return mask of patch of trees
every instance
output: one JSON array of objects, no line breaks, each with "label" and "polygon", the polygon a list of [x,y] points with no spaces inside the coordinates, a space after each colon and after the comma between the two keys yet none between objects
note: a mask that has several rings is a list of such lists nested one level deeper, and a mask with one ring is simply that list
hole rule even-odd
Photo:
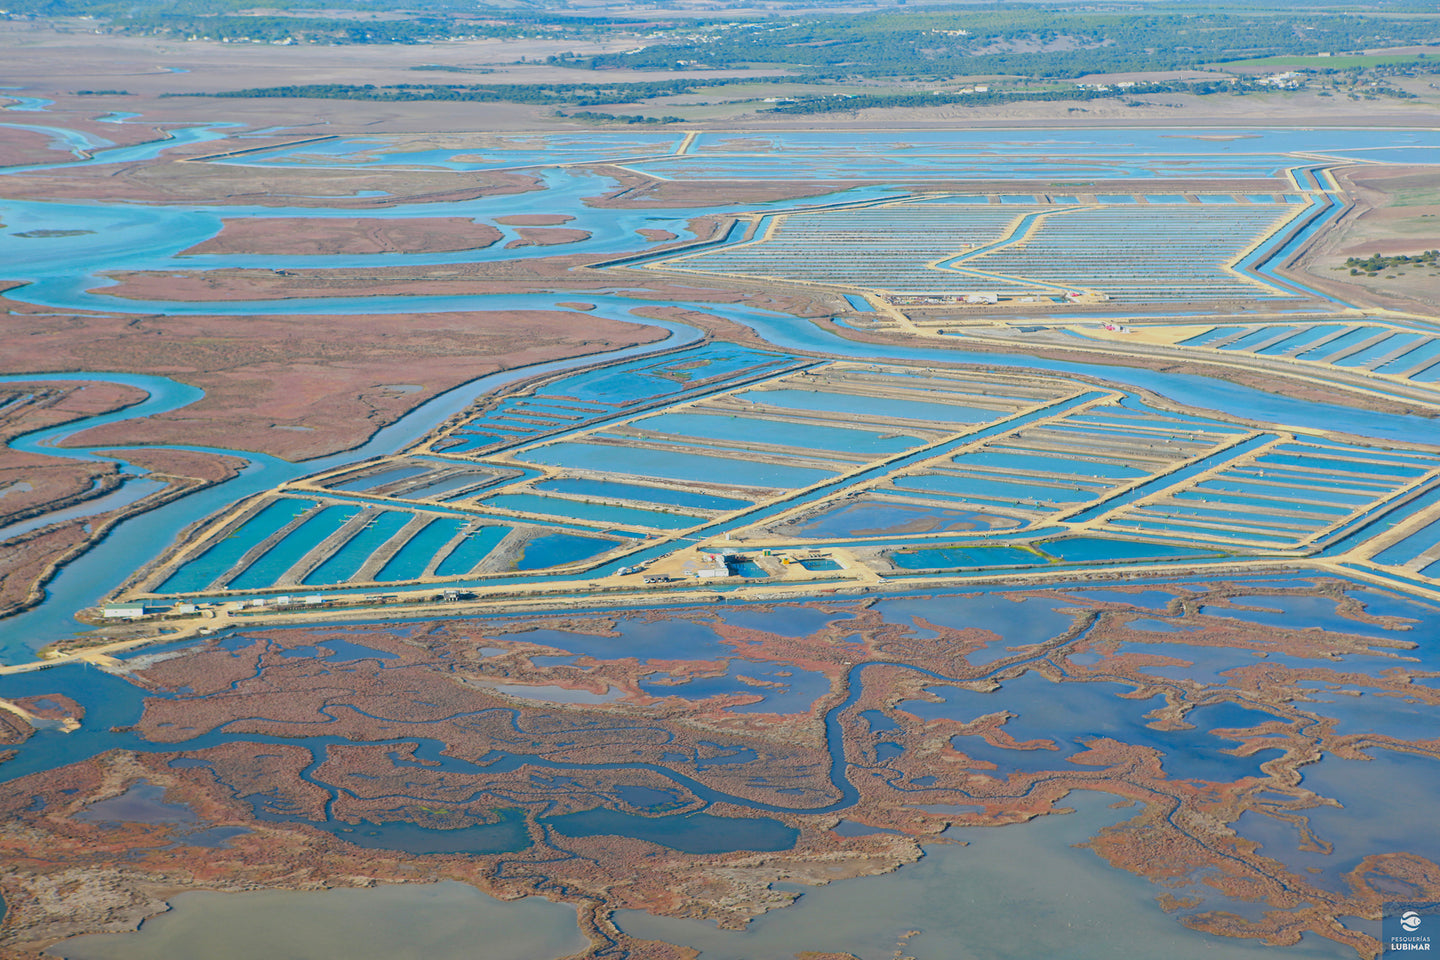
[{"label": "patch of trees", "polygon": [[1158,93],[1188,93],[1243,92],[1256,88],[1252,85],[1207,81],[1199,83],[1139,83],[1121,88],[1072,87],[1046,90],[992,89],[984,93],[896,93],[843,95],[806,99],[777,106],[772,112],[791,114],[808,114],[846,112],[872,108],[923,107],[945,105],[983,106],[1023,101],[1084,101]]},{"label": "patch of trees", "polygon": [[1430,250],[1417,255],[1388,255],[1374,254],[1367,258],[1349,257],[1344,265],[1350,268],[1351,275],[1369,274],[1375,275],[1384,270],[1407,266],[1426,266],[1435,267],[1440,264],[1440,250]]},{"label": "patch of trees", "polygon": [[578,111],[573,113],[560,115],[575,119],[599,122],[615,122],[629,124],[668,124],[685,122],[684,118],[675,116],[651,117],[640,115],[619,115],[601,112],[585,111]]},{"label": "patch of trees", "polygon": [[703,88],[755,82],[750,78],[682,78],[671,80],[608,84],[589,83],[521,84],[401,84],[385,86],[334,84],[295,85],[198,94],[173,94],[177,96],[209,96],[225,98],[301,98],[412,102],[417,101],[500,102],[528,104],[589,106],[634,102],[692,92]]},{"label": "patch of trees", "polygon": [[973,11],[905,12],[803,18],[777,24],[767,21],[738,25],[697,26],[683,41],[654,44],[639,50],[578,59],[574,62],[597,69],[701,69],[745,67],[757,63],[782,65],[805,72],[871,77],[896,76],[1015,75],[1070,79],[1084,74],[1184,69],[1220,62],[1278,55],[1310,54],[1426,42],[1434,37],[1432,20],[1359,15],[1217,12],[1133,14],[984,9]]}]

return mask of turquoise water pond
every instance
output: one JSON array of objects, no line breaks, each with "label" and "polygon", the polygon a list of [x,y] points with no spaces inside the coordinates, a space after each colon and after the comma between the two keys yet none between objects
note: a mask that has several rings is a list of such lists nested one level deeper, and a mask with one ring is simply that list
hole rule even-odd
[{"label": "turquoise water pond", "polygon": [[380,570],[375,577],[379,581],[401,581],[417,579],[440,549],[464,529],[468,521],[461,519],[436,518],[428,523],[421,531],[413,536]]},{"label": "turquoise water pond", "polygon": [[615,546],[613,541],[567,533],[554,533],[537,537],[527,543],[515,566],[515,570],[533,570],[577,562],[597,555]]},{"label": "turquoise water pond", "polygon": [[487,556],[512,531],[511,527],[500,525],[487,525],[461,540],[439,564],[434,573],[442,577],[458,576],[469,572]]},{"label": "turquoise water pond", "polygon": [[413,515],[400,511],[388,511],[382,513],[366,528],[356,535],[309,574],[302,578],[300,582],[305,585],[342,583],[355,576],[374,551],[381,547],[411,521]]},{"label": "turquoise water pond", "polygon": [[299,516],[318,505],[313,501],[282,498],[273,501],[257,513],[241,527],[172,574],[157,590],[161,593],[187,593],[203,590],[239,562],[245,553]]}]

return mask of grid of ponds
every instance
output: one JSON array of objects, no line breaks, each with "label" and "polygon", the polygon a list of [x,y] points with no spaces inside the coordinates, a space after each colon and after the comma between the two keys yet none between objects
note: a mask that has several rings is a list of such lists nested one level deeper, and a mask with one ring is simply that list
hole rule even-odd
[{"label": "grid of ponds", "polygon": [[1020,213],[1012,206],[888,204],[772,217],[759,231],[760,239],[665,261],[666,266],[724,274],[790,279],[846,286],[857,286],[906,293],[956,292],[975,288],[972,279],[935,270],[929,264],[1000,239]]},{"label": "grid of ponds", "polygon": [[1280,207],[1245,204],[1150,204],[1084,208],[1043,219],[1035,233],[995,250],[961,258],[954,266],[1016,276],[1056,285],[1072,285],[1101,291],[1113,300],[1156,302],[1182,301],[1194,299],[1287,298],[1293,296],[1227,269],[1251,244],[1276,231],[1306,207],[1292,204]]},{"label": "grid of ponds", "polygon": [[1324,441],[1298,440],[1276,443],[1237,458],[1192,485],[1148,501],[1131,504],[1108,519],[1106,526],[1133,534],[1167,535],[1199,541],[1277,549],[1295,549],[1321,540],[1353,518],[1367,514],[1387,500],[1435,473],[1435,461],[1427,456]]},{"label": "grid of ponds", "polygon": [[1161,302],[1195,299],[1279,299],[1293,296],[1229,268],[1250,247],[1306,210],[1305,197],[1283,197],[1284,203],[1192,202],[1186,197],[1149,196],[1144,204],[1120,195],[1085,205],[1041,204],[1033,197],[996,197],[997,203],[970,203],[974,198],[949,197],[793,213],[763,218],[756,230],[736,234],[754,238],[656,262],[662,268],[869,288],[900,294],[957,295],[988,287],[1044,293],[1096,290],[1115,300]]},{"label": "grid of ponds", "polygon": [[[678,515],[714,517],[744,505],[785,496],[795,490],[942,442],[973,426],[1005,417],[1064,396],[1062,385],[987,383],[968,375],[833,362],[778,378],[746,389],[717,395],[513,453],[517,464],[555,468],[564,475],[536,483],[559,515],[577,516],[576,499],[584,497],[586,511],[607,510],[606,519],[659,529],[675,529]],[[529,489],[525,483],[503,489],[480,505],[513,506],[512,494]],[[543,506],[533,497],[524,503],[532,513]],[[649,520],[635,512],[636,507],[652,512]],[[682,494],[662,493],[674,484]]]},{"label": "grid of ponds", "polygon": [[[1063,523],[1099,521],[1095,560],[1176,559],[1176,546],[1116,552],[1114,537],[1193,542],[1206,551],[1302,547],[1354,522],[1433,472],[1427,457],[1323,441],[1285,440],[1222,421],[1155,409],[1131,397],[1086,390],[1076,383],[854,361],[800,362],[786,356],[719,344],[563,376],[488,406],[453,430],[460,436],[501,418],[534,420],[482,459],[469,451],[420,452],[346,468],[272,495],[206,535],[198,550],[165,579],[158,593],[306,590],[550,570],[640,546],[644,557],[664,555],[669,537],[711,537],[813,502],[819,508],[854,489],[836,480],[849,474],[883,510],[838,524],[864,528],[883,550],[923,537],[896,565],[994,567],[1051,563],[1051,557],[1012,545],[1013,537],[1055,536]],[[963,528],[984,543],[929,546]],[[844,538],[838,529],[800,532],[806,540]]]},{"label": "grid of ponds", "polygon": [[471,465],[419,458],[408,458],[345,471],[318,481],[317,485],[332,491],[366,497],[383,497],[408,500],[429,500],[442,501],[466,497],[514,473]]},{"label": "grid of ponds", "polygon": [[989,508],[1037,522],[1060,509],[1077,507],[1115,498],[1115,494],[1229,445],[1249,434],[1244,428],[1202,418],[1172,414],[1128,400],[1093,406],[1050,422],[1031,425],[940,462],[926,465],[924,471],[895,478],[890,486],[897,492],[953,507]]},{"label": "grid of ponds", "polygon": [[447,454],[482,454],[556,433],[591,425],[648,404],[700,394],[731,381],[777,373],[794,366],[797,358],[718,342],[660,358],[645,358],[561,378],[539,387],[530,395],[499,398],[431,448]]},{"label": "grid of ponds", "polygon": [[1440,520],[1433,519],[1417,530],[1375,554],[1371,560],[1378,565],[1395,567],[1433,579],[1440,576]]},{"label": "grid of ponds", "polygon": [[1426,333],[1369,322],[1319,322],[1220,325],[1181,341],[1179,345],[1270,357],[1285,358],[1370,372],[1423,383],[1440,382],[1440,338]]},{"label": "grid of ponds", "polygon": [[490,517],[394,508],[361,501],[339,503],[277,495],[257,504],[213,533],[209,543],[165,579],[155,590],[161,594],[187,594],[223,590],[247,591],[294,587],[298,590],[352,584],[393,583],[431,578],[530,570],[537,566],[573,563],[615,548],[616,538]]}]

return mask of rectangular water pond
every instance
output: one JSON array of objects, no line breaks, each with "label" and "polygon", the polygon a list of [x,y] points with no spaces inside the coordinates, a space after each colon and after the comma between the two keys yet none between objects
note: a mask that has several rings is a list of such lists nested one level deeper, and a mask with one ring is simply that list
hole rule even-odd
[{"label": "rectangular water pond", "polygon": [[273,501],[255,514],[241,526],[199,556],[184,565],[168,578],[158,589],[158,593],[183,593],[203,590],[236,564],[252,548],[316,505],[314,501],[283,498]]},{"label": "rectangular water pond", "polygon": [[808,486],[835,477],[834,471],[781,465],[667,450],[655,450],[563,441],[545,445],[516,456],[524,462],[562,467],[596,470],[638,477],[786,489]]},{"label": "rectangular water pond", "polygon": [[613,541],[567,533],[555,533],[537,537],[526,544],[513,569],[520,571],[536,570],[578,562],[597,555],[615,546]]},{"label": "rectangular water pond", "polygon": [[644,503],[663,504],[713,510],[731,511],[754,505],[751,501],[654,486],[576,478],[559,478],[535,483],[532,489],[565,494],[637,501]]},{"label": "rectangular water pond", "polygon": [[311,550],[337,532],[360,511],[361,507],[352,505],[334,505],[325,508],[312,516],[264,553],[229,584],[230,589],[252,589],[268,587],[272,585]]},{"label": "rectangular water pond", "polygon": [[557,516],[571,519],[595,521],[608,524],[621,524],[662,529],[684,529],[701,523],[703,518],[681,513],[675,513],[521,493],[496,495],[483,500],[482,505],[541,515]]},{"label": "rectangular water pond", "polygon": [[1047,562],[1043,557],[1026,550],[1010,547],[963,547],[951,546],[892,552],[888,558],[901,570],[919,570],[937,568],[975,568],[1029,566],[1043,565]]}]

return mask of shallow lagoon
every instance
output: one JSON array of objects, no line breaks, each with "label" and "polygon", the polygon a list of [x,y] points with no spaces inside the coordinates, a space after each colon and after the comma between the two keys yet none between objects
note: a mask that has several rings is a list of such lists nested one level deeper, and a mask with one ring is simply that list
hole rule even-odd
[{"label": "shallow lagoon", "polygon": [[316,957],[344,956],[349,960],[475,960],[477,943],[484,943],[484,960],[540,960],[569,956],[585,948],[587,941],[578,930],[574,908],[535,897],[504,903],[461,883],[448,881],[434,884],[410,884],[312,892],[267,891],[230,894],[207,892],[182,893],[171,901],[172,911],[145,922],[138,933],[87,936],[66,941],[45,952],[69,960],[150,960],[157,957],[203,957],[207,960],[312,960]]},{"label": "shallow lagoon", "polygon": [[641,911],[618,911],[615,922],[630,935],[682,944],[701,950],[701,960],[750,960],[789,957],[804,950],[849,953],[863,960],[893,960],[898,939],[907,931],[921,931],[907,940],[903,952],[920,960],[1032,960],[1038,956],[1076,960],[1115,960],[1120,957],[1162,957],[1172,960],[1302,960],[1355,957],[1348,948],[1307,936],[1302,944],[1281,951],[1244,940],[1223,939],[1189,931],[1153,904],[1160,889],[1137,877],[1112,869],[1088,850],[1074,846],[1135,812],[1108,810],[1109,795],[1072,793],[1066,802],[1077,812],[1010,827],[951,829],[945,836],[968,845],[929,843],[923,860],[883,876],[837,881],[822,887],[789,887],[804,892],[796,905],[758,917],[744,931],[726,931],[704,921],[654,917]]},{"label": "shallow lagoon", "polygon": [[1364,856],[1379,853],[1411,852],[1440,863],[1440,835],[1434,828],[1435,797],[1440,789],[1440,760],[1373,748],[1370,761],[1343,760],[1330,756],[1303,768],[1301,785],[1323,797],[1338,800],[1343,807],[1319,806],[1305,812],[1315,833],[1322,840],[1334,845],[1330,854],[1299,850],[1299,834],[1288,824],[1248,812],[1235,825],[1241,834],[1264,843],[1263,853],[1297,869],[1318,867],[1323,884],[1337,890],[1347,889],[1342,876],[1356,866]]}]

